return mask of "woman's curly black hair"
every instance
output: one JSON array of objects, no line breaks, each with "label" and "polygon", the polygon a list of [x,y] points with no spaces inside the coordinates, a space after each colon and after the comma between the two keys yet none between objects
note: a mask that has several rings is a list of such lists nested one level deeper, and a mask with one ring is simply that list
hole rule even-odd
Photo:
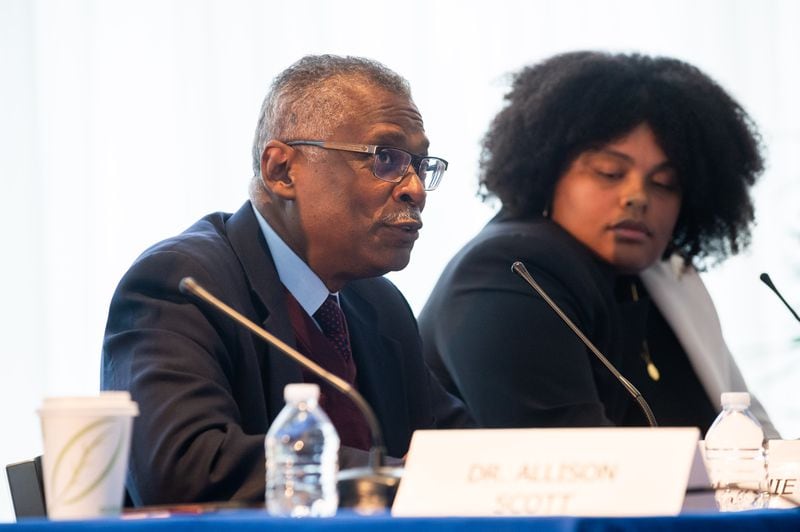
[{"label": "woman's curly black hair", "polygon": [[679,253],[689,260],[721,260],[748,245],[754,212],[749,190],[763,169],[759,135],[753,122],[743,108],[715,82],[694,66],[669,58],[582,51],[562,54],[525,68],[515,75],[505,106],[495,118],[484,138],[481,162],[480,193],[483,198],[498,197],[508,215],[515,217],[538,216],[550,203],[556,181],[580,153],[618,139],[643,122],[652,128],[662,149],[676,169],[683,189],[682,207],[673,235],[671,251]]}]

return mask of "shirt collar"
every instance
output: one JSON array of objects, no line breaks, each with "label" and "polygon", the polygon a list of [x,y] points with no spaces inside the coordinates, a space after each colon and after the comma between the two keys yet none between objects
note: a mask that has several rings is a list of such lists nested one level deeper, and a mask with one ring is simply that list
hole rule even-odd
[{"label": "shirt collar", "polygon": [[[327,288],[321,280],[301,258],[294,252],[274,230],[253,205],[251,205],[272,257],[280,279],[292,295],[309,316],[313,316],[330,294]],[[338,292],[334,294],[338,298]]]}]

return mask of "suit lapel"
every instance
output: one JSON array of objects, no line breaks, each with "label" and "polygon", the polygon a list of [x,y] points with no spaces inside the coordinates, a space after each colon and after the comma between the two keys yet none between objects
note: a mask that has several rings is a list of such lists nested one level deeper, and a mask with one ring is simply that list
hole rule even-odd
[{"label": "suit lapel", "polygon": [[[270,332],[291,346],[295,347],[295,338],[286,307],[286,290],[280,281],[272,258],[249,201],[226,221],[227,233],[232,247],[244,270],[256,301],[262,305],[264,309],[258,309],[261,325]],[[286,384],[302,381],[302,374],[299,366],[276,348],[270,345],[266,351],[267,355],[266,360],[261,361],[264,375],[269,416],[272,420],[284,405],[283,390]]]},{"label": "suit lapel", "polygon": [[407,445],[411,431],[406,397],[407,393],[401,347],[398,341],[378,330],[376,309],[358,294],[356,289],[345,288],[340,294],[340,299],[348,324],[354,360],[356,364],[358,389],[371,405],[381,423],[387,448],[402,448]]}]

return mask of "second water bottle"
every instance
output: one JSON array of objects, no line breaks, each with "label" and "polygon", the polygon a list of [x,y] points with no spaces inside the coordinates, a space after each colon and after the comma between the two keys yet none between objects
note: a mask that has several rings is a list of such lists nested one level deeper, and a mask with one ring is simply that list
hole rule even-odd
[{"label": "second water bottle", "polygon": [[721,511],[735,511],[762,508],[766,507],[768,502],[766,457],[764,443],[764,434],[760,424],[749,410],[750,398],[749,393],[723,393],[721,399],[723,409],[706,434],[705,441],[706,462],[717,502]]}]

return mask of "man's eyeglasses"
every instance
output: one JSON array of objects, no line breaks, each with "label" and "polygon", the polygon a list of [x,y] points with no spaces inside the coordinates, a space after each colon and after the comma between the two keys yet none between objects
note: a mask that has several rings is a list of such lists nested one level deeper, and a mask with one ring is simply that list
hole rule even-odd
[{"label": "man's eyeglasses", "polygon": [[315,146],[325,149],[370,154],[374,156],[372,173],[378,178],[384,181],[396,183],[402,180],[407,173],[410,165],[412,166],[427,192],[437,188],[448,165],[447,161],[441,158],[415,155],[401,149],[387,146],[355,144],[325,141],[298,140],[285,142],[288,146],[304,145]]}]

